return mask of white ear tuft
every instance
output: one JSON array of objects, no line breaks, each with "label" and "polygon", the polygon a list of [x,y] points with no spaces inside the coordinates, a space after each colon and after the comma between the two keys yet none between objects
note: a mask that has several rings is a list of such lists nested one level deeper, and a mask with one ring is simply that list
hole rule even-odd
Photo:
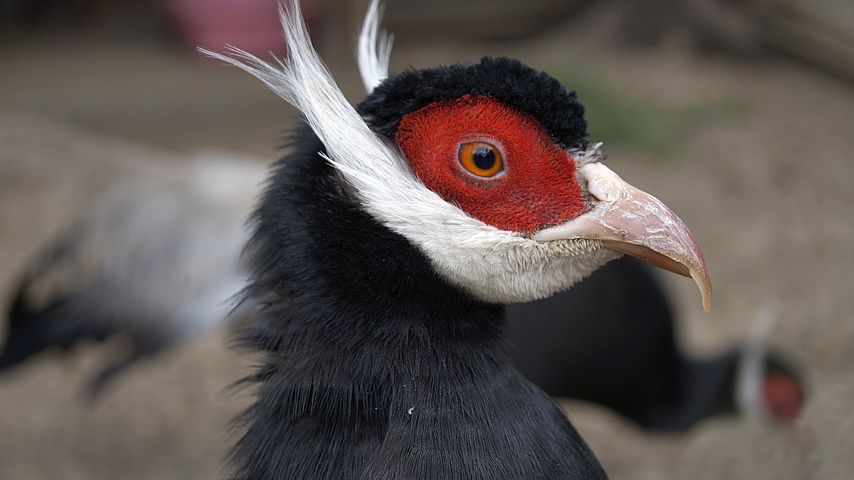
[{"label": "white ear tuft", "polygon": [[405,163],[399,156],[398,152],[370,130],[368,126],[343,94],[313,47],[299,9],[299,2],[295,0],[291,6],[280,5],[280,13],[289,55],[283,60],[277,60],[278,65],[269,64],[244,51],[229,46],[228,55],[201,50],[207,55],[238,67],[259,79],[282,98],[300,110],[309,124],[325,146],[331,162],[340,170],[346,170],[369,177],[388,178],[388,170],[400,171]]},{"label": "white ear tuft", "polygon": [[379,0],[372,0],[369,8],[364,19],[358,42],[357,55],[359,70],[367,93],[371,93],[388,75],[388,67],[393,40],[393,36],[384,31],[380,32],[379,27],[382,15],[382,9],[379,4]]}]

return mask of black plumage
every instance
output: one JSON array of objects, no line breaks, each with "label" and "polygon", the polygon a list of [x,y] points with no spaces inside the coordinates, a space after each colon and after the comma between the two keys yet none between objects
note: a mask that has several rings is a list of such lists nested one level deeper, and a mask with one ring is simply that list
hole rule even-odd
[{"label": "black plumage", "polygon": [[233,455],[236,479],[436,479],[603,478],[605,473],[560,409],[513,367],[502,332],[504,307],[478,302],[436,274],[426,258],[405,239],[387,229],[363,211],[341,185],[338,174],[317,156],[324,146],[306,129],[296,136],[296,152],[283,159],[276,168],[255,217],[256,231],[250,249],[255,267],[251,295],[269,305],[242,341],[245,346],[263,352],[262,369],[252,380],[260,382],[257,402],[242,416],[247,428]]},{"label": "black plumage", "polygon": [[357,108],[375,131],[393,139],[401,117],[436,101],[457,99],[465,95],[492,97],[534,117],[551,133],[556,143],[566,148],[582,149],[587,147],[587,126],[584,116],[584,108],[578,100],[576,92],[567,90],[560,82],[545,73],[533,69],[514,59],[485,57],[478,62],[468,64],[464,63],[418,70],[410,69],[391,77],[374,89]]}]

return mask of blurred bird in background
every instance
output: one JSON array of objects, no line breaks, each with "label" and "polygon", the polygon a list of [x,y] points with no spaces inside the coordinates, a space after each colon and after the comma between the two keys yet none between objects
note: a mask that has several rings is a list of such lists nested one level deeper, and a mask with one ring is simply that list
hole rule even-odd
[{"label": "blurred bird in background", "polygon": [[514,358],[517,368],[542,389],[553,396],[580,399],[608,407],[643,428],[660,431],[676,431],[689,429],[705,418],[730,414],[752,416],[783,426],[797,420],[806,399],[803,379],[791,360],[768,348],[765,337],[758,332],[753,339],[717,355],[700,357],[685,354],[678,341],[679,322],[672,309],[667,291],[654,271],[633,257],[623,257],[608,264],[571,290],[540,301],[508,307],[509,338],[515,346]]},{"label": "blurred bird in background", "polygon": [[[117,353],[92,379],[86,391],[94,397],[118,374],[140,360],[204,334],[223,323],[233,307],[229,301],[242,289],[246,274],[239,255],[247,239],[243,223],[266,169],[237,155],[199,154],[184,165],[147,175],[137,175],[114,187],[68,231],[49,245],[23,274],[7,314],[7,333],[0,358],[0,370],[10,369],[34,355],[55,346],[66,351],[86,341],[118,340]],[[246,316],[248,308],[237,307],[235,318]]]},{"label": "blurred bird in background", "polygon": [[[85,342],[119,339],[119,354],[96,375],[86,389],[91,397],[100,392],[113,378],[135,362],[203,335],[227,322],[234,296],[239,292],[248,273],[240,255],[248,237],[243,224],[265,170],[252,161],[229,162],[225,157],[195,160],[189,181],[113,192],[38,257],[24,274],[7,315],[7,335],[0,356],[0,371],[12,369],[34,355],[53,349],[68,351]],[[638,425],[651,430],[683,430],[712,415],[759,412],[765,419],[784,424],[795,420],[806,398],[802,381],[790,361],[751,342],[718,356],[702,359],[687,357],[677,343],[678,320],[673,315],[666,292],[657,275],[639,261],[625,256],[600,269],[573,289],[545,300],[511,306],[508,310],[508,332],[515,362],[521,372],[551,395],[590,401],[610,408]],[[751,346],[760,355],[759,378],[741,378],[738,369],[746,368]],[[738,404],[738,388],[752,388],[753,405]],[[236,322],[253,314],[254,306],[244,303],[234,311]]]}]

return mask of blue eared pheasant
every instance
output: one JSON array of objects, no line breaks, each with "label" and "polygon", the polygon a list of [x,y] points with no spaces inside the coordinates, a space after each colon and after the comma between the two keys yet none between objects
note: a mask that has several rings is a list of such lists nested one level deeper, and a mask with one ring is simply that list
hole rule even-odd
[{"label": "blue eared pheasant", "polygon": [[387,75],[388,41],[376,42],[377,2],[369,10],[359,48],[361,69],[371,92],[355,109],[347,102],[311,46],[297,7],[282,13],[289,57],[275,67],[239,50],[215,57],[247,70],[303,113],[307,126],[294,133],[292,153],[276,164],[254,215],[254,232],[248,248],[253,271],[247,297],[264,308],[243,336],[244,346],[261,353],[261,368],[248,381],[257,382],[257,399],[242,417],[246,430],[232,453],[235,479],[500,479],[605,478],[599,463],[559,408],[513,367],[503,333],[505,304],[544,298],[569,287],[624,252],[695,279],[708,309],[712,291],[702,254],[684,223],[658,200],[625,182],[604,165],[598,146],[588,145],[582,108],[576,97],[552,78],[507,58],[485,58],[478,62]]}]

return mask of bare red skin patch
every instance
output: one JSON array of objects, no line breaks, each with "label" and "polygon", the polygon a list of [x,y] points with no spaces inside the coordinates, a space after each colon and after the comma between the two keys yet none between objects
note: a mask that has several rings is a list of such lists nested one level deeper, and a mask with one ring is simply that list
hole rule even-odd
[{"label": "bare red skin patch", "polygon": [[804,398],[804,393],[798,381],[784,374],[776,372],[770,372],[765,375],[763,387],[763,396],[769,410],[777,421],[783,423],[789,423],[797,419],[803,406]]},{"label": "bare red skin patch", "polygon": [[[473,217],[500,229],[528,234],[573,219],[588,210],[583,193],[577,181],[575,162],[567,152],[552,141],[551,136],[534,118],[489,97],[468,95],[455,100],[436,102],[403,116],[394,139],[408,159],[416,175],[429,188]],[[488,142],[501,150],[504,161],[504,171],[492,178],[478,178],[467,171],[457,162],[460,145],[468,142]]]}]

